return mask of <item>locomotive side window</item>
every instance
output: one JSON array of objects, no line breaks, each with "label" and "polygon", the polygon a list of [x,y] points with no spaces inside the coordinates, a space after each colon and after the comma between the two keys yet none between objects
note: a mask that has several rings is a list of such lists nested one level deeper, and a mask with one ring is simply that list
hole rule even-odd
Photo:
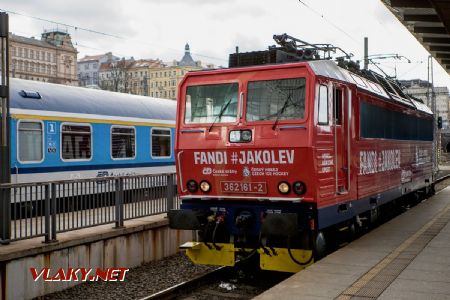
[{"label": "locomotive side window", "polygon": [[290,78],[292,79],[269,80],[248,82],[247,110],[246,117],[247,121],[279,120],[298,119],[304,119],[305,103],[305,78]]},{"label": "locomotive side window", "polygon": [[360,138],[376,138],[402,140],[410,140],[433,141],[433,124],[432,119],[425,119],[395,111],[390,110],[362,101],[360,107]]},{"label": "locomotive side window", "polygon": [[238,83],[229,83],[227,84],[217,84],[209,85],[191,86],[187,87],[186,97],[185,120],[186,124],[196,123],[229,122],[236,122],[237,116]]},{"label": "locomotive side window", "polygon": [[125,158],[135,158],[135,128],[131,127],[123,127],[113,126],[111,129],[111,154],[112,158],[116,159]]},{"label": "locomotive side window", "polygon": [[20,162],[39,162],[43,160],[43,128],[42,123],[38,122],[26,121],[19,121],[18,128],[18,158]]},{"label": "locomotive side window", "polygon": [[329,124],[328,107],[328,87],[324,85],[320,85],[319,87],[319,91],[318,112],[318,124],[321,125],[327,125]]},{"label": "locomotive side window", "polygon": [[152,128],[151,133],[151,140],[152,158],[169,158],[171,155],[171,133],[170,129],[162,129]]},{"label": "locomotive side window", "polygon": [[63,160],[87,160],[92,157],[91,144],[92,138],[91,129],[92,128],[88,125],[63,124],[61,130],[61,155]]}]

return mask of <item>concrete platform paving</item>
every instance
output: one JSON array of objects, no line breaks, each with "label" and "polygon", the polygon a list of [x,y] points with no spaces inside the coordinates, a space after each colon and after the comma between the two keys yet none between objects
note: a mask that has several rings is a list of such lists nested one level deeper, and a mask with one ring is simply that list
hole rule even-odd
[{"label": "concrete platform paving", "polygon": [[450,186],[434,196],[328,256],[304,270],[292,276],[278,285],[255,298],[256,299],[384,299],[450,299]]}]

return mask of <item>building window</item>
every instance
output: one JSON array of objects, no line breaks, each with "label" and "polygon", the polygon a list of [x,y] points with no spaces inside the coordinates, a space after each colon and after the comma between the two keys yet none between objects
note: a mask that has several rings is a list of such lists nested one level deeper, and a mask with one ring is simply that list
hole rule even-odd
[{"label": "building window", "polygon": [[61,155],[63,160],[86,160],[91,159],[92,155],[91,147],[92,143],[92,137],[91,128],[89,125],[67,124],[63,124],[61,131],[61,141],[62,145],[61,147],[62,151]]},{"label": "building window", "polygon": [[112,158],[116,159],[121,158],[135,158],[135,128],[131,127],[120,127],[114,126],[111,130],[111,154]]},{"label": "building window", "polygon": [[49,61],[51,61],[50,53],[47,52],[46,55],[47,53],[47,61],[51,62]]},{"label": "building window", "polygon": [[18,158],[20,162],[38,162],[42,161],[43,157],[43,126],[41,122],[25,121],[19,121],[18,130],[18,152],[19,156]]},{"label": "building window", "polygon": [[93,66],[94,69],[98,69],[98,63],[94,63]]},{"label": "building window", "polygon": [[84,69],[87,70],[89,69],[89,64],[84,64]]},{"label": "building window", "polygon": [[162,129],[152,128],[151,133],[151,139],[152,143],[151,147],[152,151],[152,158],[169,158],[171,155],[171,133],[170,129]]}]

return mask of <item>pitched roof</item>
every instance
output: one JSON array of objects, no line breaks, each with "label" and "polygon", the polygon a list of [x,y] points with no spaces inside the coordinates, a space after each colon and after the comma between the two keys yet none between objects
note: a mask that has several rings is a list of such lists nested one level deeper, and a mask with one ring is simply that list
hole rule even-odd
[{"label": "pitched roof", "polygon": [[190,49],[189,44],[186,44],[185,47],[185,53],[182,59],[181,60],[178,64],[180,66],[197,66],[197,65],[193,59],[190,54]]},{"label": "pitched roof", "polygon": [[99,60],[100,59],[104,56],[108,54],[101,54],[97,55],[84,55],[86,56],[78,60],[78,62],[95,61]]},{"label": "pitched roof", "polygon": [[52,48],[56,49],[57,47],[45,41],[40,40],[38,39],[25,37],[13,34],[14,33],[10,33],[10,40],[13,41],[21,43],[29,44],[42,47]]}]

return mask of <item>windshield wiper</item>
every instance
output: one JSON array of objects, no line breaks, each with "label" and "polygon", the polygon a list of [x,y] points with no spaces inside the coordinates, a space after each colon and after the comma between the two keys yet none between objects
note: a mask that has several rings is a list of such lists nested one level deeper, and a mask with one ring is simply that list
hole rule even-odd
[{"label": "windshield wiper", "polygon": [[289,103],[291,99],[291,95],[289,94],[280,110],[278,111],[277,116],[273,124],[272,129],[273,130],[275,130],[277,124],[279,120],[279,119],[284,112],[287,107],[288,107],[288,103]]},{"label": "windshield wiper", "polygon": [[231,102],[233,98],[231,97],[228,101],[221,109],[221,110],[214,120],[212,124],[210,126],[208,130],[208,132],[210,132],[215,123],[220,119]]}]

